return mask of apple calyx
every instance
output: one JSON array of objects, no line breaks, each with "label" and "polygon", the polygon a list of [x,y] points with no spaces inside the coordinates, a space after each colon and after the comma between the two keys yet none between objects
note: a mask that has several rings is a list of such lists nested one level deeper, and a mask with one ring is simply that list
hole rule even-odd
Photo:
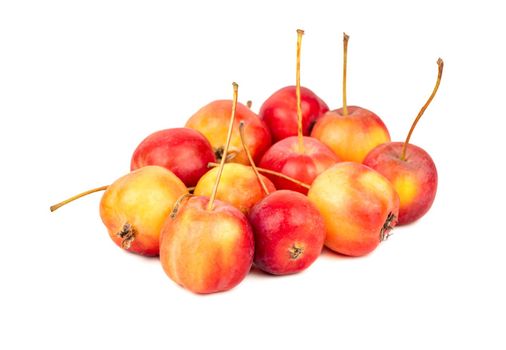
[{"label": "apple calyx", "polygon": [[391,212],[390,212],[387,217],[387,218],[380,231],[380,235],[379,237],[381,242],[387,240],[392,234],[392,230],[396,223],[397,217]]},{"label": "apple calyx", "polygon": [[117,232],[116,235],[117,236],[122,239],[121,244],[121,248],[128,250],[131,246],[132,243],[135,239],[135,231],[132,225],[127,222],[123,225],[121,231]]},{"label": "apple calyx", "polygon": [[295,260],[299,258],[303,253],[304,249],[303,247],[300,247],[295,244],[293,244],[288,250],[290,258],[290,259]]}]

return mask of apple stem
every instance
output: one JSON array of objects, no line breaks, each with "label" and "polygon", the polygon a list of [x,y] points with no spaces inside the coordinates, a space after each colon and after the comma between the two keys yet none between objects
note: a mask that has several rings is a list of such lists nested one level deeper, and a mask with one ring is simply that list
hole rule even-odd
[{"label": "apple stem", "polygon": [[93,193],[106,190],[108,188],[108,184],[107,186],[103,186],[92,189],[81,193],[71,197],[57,204],[53,205],[50,207],[50,211],[53,212],[63,206],[80,198]]},{"label": "apple stem", "polygon": [[[267,169],[258,167],[255,168],[260,172],[280,177],[281,178],[285,179],[301,186],[309,190],[311,186],[305,183],[293,178],[281,173]],[[220,164],[212,162],[208,162],[208,167],[216,167],[220,165]]]},{"label": "apple stem", "polygon": [[224,149],[222,159],[221,157],[220,165],[214,186],[210,199],[208,203],[207,210],[213,210],[213,207],[221,177],[225,163],[231,139],[232,132],[235,119],[236,109],[238,97],[238,84],[233,81],[233,96],[232,109],[230,121],[228,129],[227,137]]},{"label": "apple stem", "polygon": [[299,153],[304,154],[305,152],[303,140],[302,121],[301,91],[300,80],[300,70],[301,48],[302,38],[304,31],[300,29],[297,29],[297,41],[296,64],[296,88],[297,110],[298,134]]},{"label": "apple stem", "polygon": [[406,139],[403,145],[402,151],[400,159],[404,161],[406,160],[406,156],[407,146],[409,143],[412,134],[418,122],[433,99],[439,87],[441,80],[443,71],[444,63],[440,57],[437,62],[438,66],[438,74],[436,83],[434,88],[430,96],[427,101],[423,106],[414,121],[410,129]]},{"label": "apple stem", "polygon": [[246,103],[246,105],[248,108],[249,109],[253,108],[252,107],[252,101],[250,100],[249,99]]},{"label": "apple stem", "polygon": [[242,145],[245,151],[251,166],[260,184],[266,195],[268,195],[269,191],[266,186],[265,183],[262,178],[261,178],[257,168],[249,150],[245,142],[244,128],[245,126],[244,121],[241,121],[239,125],[240,137]]},{"label": "apple stem", "polygon": [[343,116],[347,116],[348,115],[346,86],[347,78],[347,58],[348,46],[349,36],[345,33],[343,33],[343,71],[342,92],[343,106],[342,108]]}]

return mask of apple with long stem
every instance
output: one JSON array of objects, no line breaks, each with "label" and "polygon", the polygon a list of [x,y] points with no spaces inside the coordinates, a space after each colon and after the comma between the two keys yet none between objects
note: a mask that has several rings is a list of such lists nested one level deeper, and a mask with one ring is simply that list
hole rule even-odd
[{"label": "apple with long stem", "polygon": [[[296,94],[297,136],[291,136],[283,139],[274,144],[263,156],[260,162],[260,167],[283,173],[310,185],[315,177],[329,167],[339,161],[339,157],[334,154],[329,148],[317,140],[313,138],[303,136],[303,120],[300,79],[300,56],[302,36],[304,32],[298,29],[297,44]],[[277,189],[288,189],[300,192],[306,195],[307,189],[278,177],[267,175],[274,184]]]},{"label": "apple with long stem", "polygon": [[234,95],[226,140],[214,188],[210,197],[196,196],[181,200],[173,213],[167,220],[161,234],[160,251],[160,261],[165,272],[173,281],[195,293],[212,293],[231,289],[243,280],[249,271],[253,262],[254,244],[252,230],[247,218],[236,208],[229,204],[216,200],[216,196],[232,136],[237,104],[238,86],[234,83]]},{"label": "apple with long stem", "polygon": [[408,224],[420,218],[428,212],[431,207],[436,195],[438,180],[437,170],[434,162],[431,157],[426,151],[419,147],[409,143],[413,132],[419,120],[433,99],[440,85],[444,65],[443,61],[440,57],[437,62],[438,66],[438,74],[435,86],[430,96],[419,112],[412,125],[404,142],[391,142],[380,145],[373,149],[364,159],[364,164],[378,171],[391,181],[400,197],[399,224]]},{"label": "apple with long stem", "polygon": [[159,255],[160,232],[169,213],[179,197],[189,192],[182,181],[170,171],[160,166],[145,166],[121,177],[108,186],[103,186],[82,193],[50,207],[52,212],[63,206],[86,195],[100,191],[105,190],[100,203],[100,216],[109,233],[112,240],[120,247],[130,252],[148,256],[155,256]]},{"label": "apple with long stem", "polygon": [[349,36],[343,32],[343,76],[342,91],[343,107],[339,109],[327,112],[324,116],[317,121],[312,131],[311,136],[319,140],[330,148],[343,161],[352,161],[361,163],[369,151],[378,145],[390,141],[390,135],[383,121],[374,113],[364,108],[356,106],[348,106],[346,92],[347,70],[347,56]]},{"label": "apple with long stem", "polygon": [[[259,115],[264,121],[270,130],[274,143],[288,137],[298,135],[298,118],[299,110],[302,110],[302,129],[303,135],[309,136],[314,123],[325,113],[329,110],[327,104],[311,90],[305,87],[287,86],[275,92],[263,103],[260,109]],[[300,78],[300,44],[297,49],[297,78]],[[297,32],[300,37],[303,33],[302,30],[298,28]],[[302,101],[299,104],[298,100]]]}]

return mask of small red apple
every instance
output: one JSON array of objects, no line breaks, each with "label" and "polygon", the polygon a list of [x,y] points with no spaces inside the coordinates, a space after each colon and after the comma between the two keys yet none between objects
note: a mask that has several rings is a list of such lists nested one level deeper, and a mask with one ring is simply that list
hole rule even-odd
[{"label": "small red apple", "polygon": [[380,145],[373,149],[364,159],[364,164],[378,171],[391,181],[400,197],[399,224],[408,224],[420,218],[428,212],[431,207],[436,195],[438,180],[437,170],[433,160],[428,153],[421,148],[409,143],[410,138],[417,123],[437,92],[441,80],[444,63],[441,58],[438,61],[438,75],[435,87],[431,95],[426,103],[422,108],[415,120],[404,143],[400,142],[391,142]]},{"label": "small red apple", "polygon": [[277,275],[284,275],[299,272],[309,267],[321,253],[326,234],[324,222],[320,213],[307,197],[297,192],[286,190],[280,190],[269,194],[252,208],[249,214],[249,220],[253,228],[255,244],[254,264],[263,271]]},{"label": "small red apple", "polygon": [[383,175],[364,165],[353,162],[342,162],[336,164],[325,171],[315,179],[308,193],[309,200],[318,208],[324,219],[327,235],[326,233],[325,245],[333,251],[350,256],[361,256],[369,253],[375,249],[383,239],[387,237],[392,227],[396,225],[399,208],[399,198],[393,186]]},{"label": "small red apple", "polygon": [[[299,152],[299,142],[297,137],[288,137],[274,144],[263,156],[259,164],[260,167],[287,175],[304,183],[310,185],[317,176],[325,170],[336,163],[340,160],[329,148],[314,138],[308,137],[303,137],[304,149],[304,153]],[[306,194],[308,189],[278,176],[266,174],[277,189],[287,189]]]},{"label": "small red apple", "polygon": [[251,267],[253,258],[254,246],[252,231],[247,219],[238,209],[229,204],[215,200],[221,176],[230,144],[236,111],[238,90],[238,85],[234,83],[234,95],[228,129],[222,157],[211,197],[196,196],[176,206],[162,230],[160,248],[160,261],[165,272],[175,282],[196,293],[212,293],[231,289],[244,279]]},{"label": "small red apple", "polygon": [[[303,31],[299,29],[297,32],[298,36],[297,45],[296,99],[290,101],[294,104],[289,108],[296,110],[298,128],[297,129],[297,136],[291,136],[283,139],[274,144],[264,155],[259,163],[260,167],[282,173],[310,185],[316,176],[329,167],[339,161],[339,158],[326,146],[317,140],[313,138],[303,136],[303,131],[304,127],[300,86],[300,53]],[[268,176],[275,185],[277,189],[288,189],[300,192],[306,195],[307,189],[278,177],[274,176]]]},{"label": "small red apple", "polygon": [[[287,86],[273,93],[262,105],[259,114],[260,118],[265,122],[271,133],[274,143],[288,137],[297,135],[297,101],[296,86]],[[328,105],[311,90],[305,87],[300,87],[302,110],[302,127],[303,135],[309,136],[314,125],[318,119],[329,110]]]},{"label": "small red apple", "polygon": [[158,165],[166,168],[170,170],[184,182],[187,187],[191,187],[195,186],[200,178],[208,171],[207,164],[216,161],[213,150],[208,140],[199,132],[193,129],[187,128],[175,128],[158,131],[148,136],[138,145],[133,154],[131,161],[131,171],[149,165]]},{"label": "small red apple", "polygon": [[346,97],[346,83],[347,49],[349,36],[344,33],[343,78],[343,108],[327,112],[324,116],[319,119],[311,132],[311,136],[319,140],[333,150],[335,154],[339,156],[341,160],[346,161],[362,162],[364,158],[370,150],[380,144],[390,141],[390,135],[383,121],[375,114],[367,109],[355,106],[347,106]]}]

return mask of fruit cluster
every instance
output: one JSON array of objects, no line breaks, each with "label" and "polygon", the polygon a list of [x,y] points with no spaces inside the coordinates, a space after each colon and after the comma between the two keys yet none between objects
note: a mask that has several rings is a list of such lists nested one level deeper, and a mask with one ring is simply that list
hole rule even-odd
[{"label": "fruit cluster", "polygon": [[130,172],[109,185],[90,190],[51,207],[52,211],[73,200],[89,193],[106,190],[100,202],[100,215],[113,241],[127,251],[148,256],[159,256],[164,270],[173,281],[196,293],[211,293],[231,289],[245,278],[253,265],[271,274],[281,275],[299,272],[310,266],[320,254],[324,245],[337,253],[352,256],[362,256],[374,250],[396,224],[408,224],[422,217],[431,207],[437,189],[437,171],[431,157],[422,149],[409,143],[414,128],[438,89],[442,75],[443,61],[438,59],[438,75],[435,88],[412,125],[405,142],[391,142],[387,127],[375,113],[360,107],[346,105],[346,76],[348,36],[344,33],[343,86],[343,108],[330,111],[326,103],[309,89],[300,86],[300,55],[303,30],[297,30],[296,85],[280,89],[266,100],[256,115],[249,106],[238,103],[238,85],[234,83],[233,99],[214,101],[197,111],[187,122],[184,128],[161,130],[150,135],[140,143],[133,153]]}]

